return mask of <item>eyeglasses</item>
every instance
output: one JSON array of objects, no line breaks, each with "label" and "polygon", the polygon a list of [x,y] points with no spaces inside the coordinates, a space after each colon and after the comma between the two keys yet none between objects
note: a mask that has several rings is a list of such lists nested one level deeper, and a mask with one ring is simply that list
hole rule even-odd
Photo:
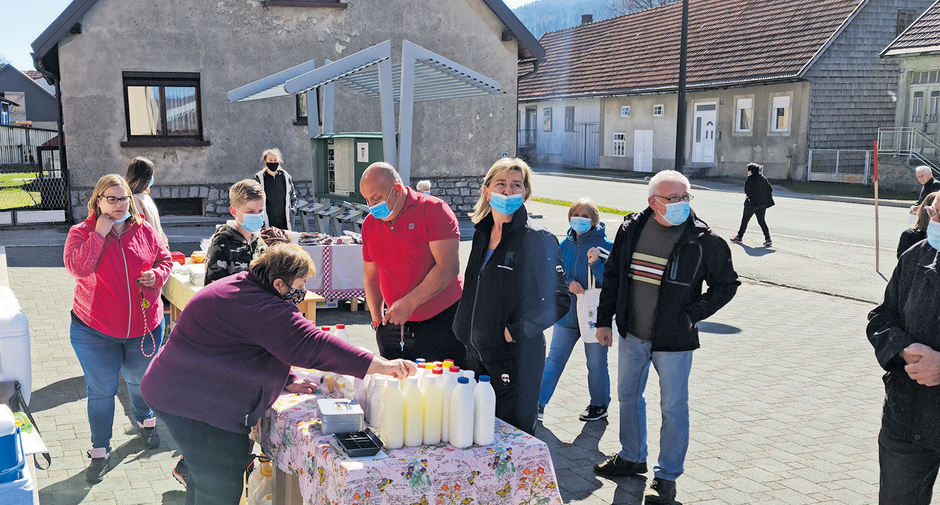
[{"label": "eyeglasses", "polygon": [[659,195],[653,195],[654,197],[661,198],[667,202],[671,204],[671,203],[686,202],[690,202],[694,197],[689,194],[682,195],[673,197],[666,197]]},{"label": "eyeglasses", "polygon": [[132,196],[117,197],[111,196],[103,196],[103,195],[98,198],[104,198],[108,203],[112,205],[121,204],[125,204],[129,202]]}]

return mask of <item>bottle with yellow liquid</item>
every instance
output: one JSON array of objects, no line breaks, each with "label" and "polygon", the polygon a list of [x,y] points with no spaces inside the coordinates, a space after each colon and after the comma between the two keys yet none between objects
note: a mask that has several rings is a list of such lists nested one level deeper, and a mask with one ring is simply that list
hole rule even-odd
[{"label": "bottle with yellow liquid", "polygon": [[443,375],[441,368],[436,368],[433,374],[425,379],[424,402],[424,418],[423,441],[424,445],[433,445],[441,442],[443,407],[443,391],[440,386]]},{"label": "bottle with yellow liquid", "polygon": [[406,379],[407,384],[404,393],[404,432],[403,441],[405,446],[410,447],[421,446],[423,439],[424,395],[419,387],[417,377],[412,376]]}]

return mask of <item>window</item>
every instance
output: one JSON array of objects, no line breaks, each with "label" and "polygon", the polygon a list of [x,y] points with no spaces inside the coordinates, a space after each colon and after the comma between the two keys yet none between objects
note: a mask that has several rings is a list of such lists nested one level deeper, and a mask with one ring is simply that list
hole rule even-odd
[{"label": "window", "polygon": [[900,35],[914,20],[915,16],[915,11],[909,10],[899,10],[897,20],[896,36]]},{"label": "window", "polygon": [[0,125],[9,125],[9,103],[0,103]]},{"label": "window", "polygon": [[575,113],[575,106],[565,106],[565,132],[573,132],[575,119],[574,117]]},{"label": "window", "polygon": [[940,101],[940,90],[934,90],[930,92],[930,97],[928,109],[928,122],[934,123],[938,122],[938,101]]},{"label": "window", "polygon": [[202,141],[200,78],[198,73],[163,73],[123,72],[127,142],[155,141],[162,145],[178,143],[189,144]]},{"label": "window", "polygon": [[789,132],[790,114],[790,96],[775,96],[772,101],[771,128],[771,132]]},{"label": "window", "polygon": [[664,105],[660,104],[658,104],[653,106],[653,116],[663,116],[664,114]]},{"label": "window", "polygon": [[735,124],[735,132],[747,133],[751,132],[752,127],[753,109],[753,98],[738,98],[736,101]]},{"label": "window", "polygon": [[543,111],[543,131],[548,132],[552,132],[552,108],[544,108]]},{"label": "window", "polygon": [[911,123],[919,123],[922,121],[923,111],[923,107],[924,91],[918,91],[914,92],[911,105]]},{"label": "window", "polygon": [[625,133],[613,133],[613,156],[618,157],[625,157],[625,146],[626,142],[625,137]]},{"label": "window", "polygon": [[306,93],[298,93],[295,97],[295,102],[296,114],[295,125],[302,125],[308,123],[307,110],[307,97]]},{"label": "window", "polygon": [[630,106],[622,106],[621,109],[620,116],[623,117],[629,117],[631,109]]}]

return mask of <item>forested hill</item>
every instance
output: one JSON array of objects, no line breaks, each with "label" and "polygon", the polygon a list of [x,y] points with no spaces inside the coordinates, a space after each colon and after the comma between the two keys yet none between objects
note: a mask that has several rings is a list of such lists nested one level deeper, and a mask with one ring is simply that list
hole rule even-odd
[{"label": "forested hill", "polygon": [[594,22],[612,17],[620,13],[613,7],[621,3],[616,0],[537,0],[512,10],[519,19],[537,39],[545,33],[575,26],[581,23],[581,15],[586,14],[592,14]]}]

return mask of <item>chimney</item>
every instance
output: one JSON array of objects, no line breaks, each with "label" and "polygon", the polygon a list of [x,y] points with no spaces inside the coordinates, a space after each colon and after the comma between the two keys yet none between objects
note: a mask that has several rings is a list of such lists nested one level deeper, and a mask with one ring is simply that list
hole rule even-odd
[{"label": "chimney", "polygon": [[582,25],[589,24],[593,22],[593,15],[591,14],[582,14],[581,19],[581,23]]}]

